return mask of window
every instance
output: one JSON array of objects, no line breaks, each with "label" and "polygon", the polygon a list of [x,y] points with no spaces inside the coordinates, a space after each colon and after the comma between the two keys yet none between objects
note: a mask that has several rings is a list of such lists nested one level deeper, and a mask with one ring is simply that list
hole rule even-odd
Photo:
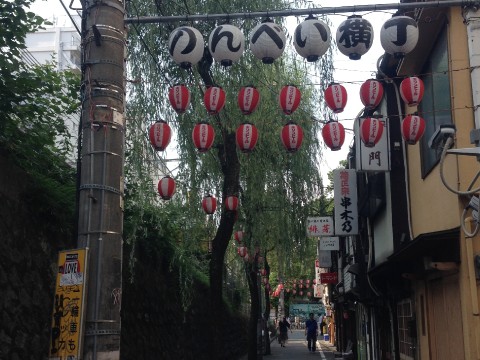
[{"label": "window", "polygon": [[423,99],[420,103],[418,109],[420,115],[425,119],[426,127],[424,135],[420,143],[422,173],[423,179],[427,175],[438,162],[440,158],[440,151],[428,147],[429,140],[440,124],[452,124],[450,93],[450,85],[448,67],[447,28],[444,27],[437,40],[430,57],[428,59],[421,73],[421,77],[424,83],[425,91]]}]

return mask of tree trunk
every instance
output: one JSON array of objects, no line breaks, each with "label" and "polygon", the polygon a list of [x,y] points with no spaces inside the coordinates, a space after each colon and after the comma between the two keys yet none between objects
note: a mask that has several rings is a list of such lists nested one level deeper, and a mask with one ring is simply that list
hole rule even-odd
[{"label": "tree trunk", "polygon": [[[236,214],[231,211],[227,211],[223,208],[220,224],[215,237],[212,242],[212,251],[210,263],[210,298],[212,322],[212,330],[211,328],[212,340],[210,346],[210,359],[224,359],[223,338],[225,326],[223,322],[223,315],[225,311],[223,304],[223,274],[224,258],[227,247],[232,235]],[[239,176],[240,166],[236,150],[235,133],[229,133],[224,135],[224,144],[218,145],[218,155],[224,176],[223,197],[231,195],[238,195],[239,189]]]},{"label": "tree trunk", "polygon": [[[264,324],[264,330],[266,339],[265,340],[266,346],[265,351],[265,355],[271,355],[271,350],[270,346],[271,342],[270,340],[269,325],[268,320],[269,322],[270,310],[270,302],[269,291],[265,286],[264,291],[265,301]],[[267,259],[266,252],[264,258],[266,274],[267,279],[269,278],[270,270],[270,268]]]},{"label": "tree trunk", "polygon": [[257,268],[255,264],[247,266],[247,276],[250,294],[251,302],[251,307],[249,323],[248,328],[248,360],[257,360],[258,342],[258,337],[262,335],[258,333],[258,322],[260,318],[261,307],[259,295],[258,280]]}]

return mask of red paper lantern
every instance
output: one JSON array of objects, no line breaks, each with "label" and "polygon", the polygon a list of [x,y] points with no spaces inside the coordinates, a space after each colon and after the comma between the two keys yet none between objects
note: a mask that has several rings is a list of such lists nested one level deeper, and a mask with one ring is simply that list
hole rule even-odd
[{"label": "red paper lantern", "polygon": [[292,294],[295,295],[296,295],[297,291],[296,290],[292,290]]},{"label": "red paper lantern", "polygon": [[215,197],[211,195],[208,195],[204,197],[202,201],[202,206],[206,214],[212,214],[215,212],[217,204],[217,201]]},{"label": "red paper lantern", "polygon": [[266,269],[262,268],[260,271],[260,272],[262,276],[266,276],[267,274],[267,273]]},{"label": "red paper lantern", "polygon": [[306,282],[308,285],[310,283],[310,279],[307,279]]},{"label": "red paper lantern", "polygon": [[363,104],[367,110],[372,110],[376,108],[380,103],[383,97],[384,91],[382,83],[378,81],[373,79],[369,79],[362,84],[360,90],[360,98]]},{"label": "red paper lantern", "polygon": [[252,124],[248,123],[244,123],[237,128],[236,135],[236,143],[238,147],[242,152],[247,153],[253,151],[258,139],[258,132],[256,127]]},{"label": "red paper lantern", "polygon": [[250,261],[250,257],[248,253],[248,251],[243,258],[245,262],[246,262]]},{"label": "red paper lantern", "polygon": [[185,112],[190,103],[191,97],[190,92],[186,86],[182,84],[177,84],[169,89],[169,102],[176,112],[180,114]]},{"label": "red paper lantern", "polygon": [[279,284],[278,287],[281,291],[282,290],[284,289],[284,284]]},{"label": "red paper lantern", "polygon": [[215,86],[209,86],[205,92],[204,97],[204,102],[207,112],[211,115],[218,114],[220,110],[224,107],[226,98],[225,91],[221,87]]},{"label": "red paper lantern", "polygon": [[303,296],[303,291],[300,291],[299,294],[301,296]]},{"label": "red paper lantern", "polygon": [[422,137],[425,131],[425,121],[423,118],[416,115],[407,115],[402,121],[401,126],[401,130],[402,136],[407,143],[412,145],[416,144],[418,140]]},{"label": "red paper lantern", "polygon": [[303,131],[301,127],[293,122],[288,122],[283,128],[281,134],[281,139],[284,146],[288,152],[296,152],[300,147],[302,143],[303,139]]},{"label": "red paper lantern", "polygon": [[303,284],[301,282],[299,285],[300,290],[301,289],[303,288]]},{"label": "red paper lantern", "polygon": [[[268,279],[267,278],[263,278],[263,282],[264,284],[268,284]],[[261,269],[264,270],[266,269]]]},{"label": "red paper lantern", "polygon": [[163,151],[167,147],[170,142],[171,138],[171,128],[163,119],[154,123],[150,128],[149,132],[149,136],[150,142],[154,149],[158,151]]},{"label": "red paper lantern", "polygon": [[376,145],[380,139],[382,135],[384,127],[383,122],[378,119],[374,118],[366,117],[362,122],[360,129],[360,136],[362,140],[366,147],[372,147]]},{"label": "red paper lantern", "polygon": [[236,211],[238,207],[238,197],[231,195],[233,196],[227,196],[225,200],[225,206],[227,211]]},{"label": "red paper lantern", "polygon": [[236,231],[234,234],[234,238],[238,243],[242,243],[243,238],[245,234],[244,235],[244,231]]},{"label": "red paper lantern", "polygon": [[286,115],[291,115],[298,107],[300,103],[301,97],[301,93],[299,89],[294,85],[285,85],[281,90],[279,96],[279,103],[282,110]]},{"label": "red paper lantern", "polygon": [[159,180],[158,185],[158,191],[163,200],[170,200],[175,192],[176,186],[174,179],[169,176],[167,176]]},{"label": "red paper lantern", "polygon": [[335,113],[339,113],[343,111],[346,105],[347,99],[347,93],[345,88],[341,85],[336,83],[332,83],[327,88],[324,93],[325,102],[330,109]]},{"label": "red paper lantern", "polygon": [[307,292],[307,297],[311,297],[312,293],[311,292]]},{"label": "red paper lantern", "polygon": [[237,249],[238,254],[242,257],[246,257],[245,256],[247,253],[247,248],[243,246],[239,247]]},{"label": "red paper lantern", "polygon": [[337,121],[329,121],[322,129],[322,136],[325,143],[332,151],[340,150],[344,142],[345,138],[345,130],[344,126]]},{"label": "red paper lantern", "polygon": [[316,284],[316,279],[314,279],[312,280],[313,284]]},{"label": "red paper lantern", "polygon": [[194,144],[198,151],[202,153],[207,151],[212,147],[215,136],[215,132],[213,126],[206,123],[199,123],[195,125],[192,133],[192,137]]},{"label": "red paper lantern", "polygon": [[260,98],[260,93],[255,87],[251,86],[247,86],[241,88],[238,94],[238,105],[243,115],[249,115],[254,112],[258,105]]},{"label": "red paper lantern", "polygon": [[409,106],[415,106],[419,104],[423,97],[424,93],[424,86],[423,82],[420,78],[416,77],[410,77],[403,80],[400,85],[400,94],[405,103]]}]

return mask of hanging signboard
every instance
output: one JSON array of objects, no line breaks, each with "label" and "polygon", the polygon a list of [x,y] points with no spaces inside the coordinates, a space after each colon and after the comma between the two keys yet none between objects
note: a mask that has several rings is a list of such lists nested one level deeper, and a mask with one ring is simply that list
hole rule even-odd
[{"label": "hanging signboard", "polygon": [[307,217],[307,236],[317,237],[320,236],[329,236],[334,235],[334,231],[333,218],[331,217]]},{"label": "hanging signboard", "polygon": [[321,278],[321,284],[336,284],[338,281],[338,274],[335,272],[331,272],[329,273],[322,273],[320,274]]},{"label": "hanging signboard", "polygon": [[334,189],[335,230],[335,236],[358,235],[358,230],[357,187],[356,182],[356,171],[353,169],[337,169],[333,171]]},{"label": "hanging signboard", "polygon": [[326,251],[339,250],[339,237],[323,237],[319,239],[319,249],[322,250]]},{"label": "hanging signboard", "polygon": [[86,249],[60,251],[58,259],[58,268],[55,291],[52,319],[49,355],[49,360],[75,360],[80,359],[82,355],[83,322],[83,316],[85,304],[86,282],[85,284],[86,275],[87,253]]},{"label": "hanging signboard", "polygon": [[319,265],[320,268],[327,268],[332,267],[331,252],[332,251],[318,251],[318,255]]},{"label": "hanging signboard", "polygon": [[[389,144],[388,121],[384,121],[384,127],[382,135],[377,143],[371,147],[365,145],[363,141],[356,141],[356,150],[358,155],[356,157],[356,169],[363,171],[390,171],[390,157]],[[361,122],[365,119],[358,119],[355,121],[354,130],[355,134],[359,134],[359,129]]]}]

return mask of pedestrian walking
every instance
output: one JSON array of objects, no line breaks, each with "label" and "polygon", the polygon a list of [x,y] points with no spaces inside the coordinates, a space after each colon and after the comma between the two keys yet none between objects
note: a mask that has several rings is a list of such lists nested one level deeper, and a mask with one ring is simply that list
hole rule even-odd
[{"label": "pedestrian walking", "polygon": [[284,318],[279,322],[278,328],[279,326],[279,342],[281,346],[281,347],[285,347],[285,344],[288,339],[288,331],[290,328],[290,324],[286,319],[286,317],[282,317]]},{"label": "pedestrian walking", "polygon": [[318,325],[314,318],[314,314],[310,312],[309,317],[309,318],[305,323],[305,334],[307,337],[307,342],[308,350],[312,352],[316,352],[316,344],[318,333]]}]

